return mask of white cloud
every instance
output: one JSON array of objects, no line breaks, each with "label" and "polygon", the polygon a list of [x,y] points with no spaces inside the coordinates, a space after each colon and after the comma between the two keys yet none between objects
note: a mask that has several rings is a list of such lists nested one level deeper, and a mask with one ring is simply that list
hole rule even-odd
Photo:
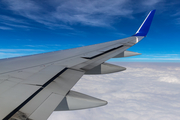
[{"label": "white cloud", "polygon": [[178,83],[179,84],[180,83],[180,79],[176,78],[178,77],[170,76],[164,76],[166,77],[161,77],[157,80],[164,82],[173,83]]},{"label": "white cloud", "polygon": [[58,112],[54,112],[48,120],[53,120],[57,119],[66,120],[96,120],[98,119],[109,120],[165,120],[180,119],[180,114],[179,116],[180,109],[179,96],[180,92],[179,90],[180,86],[179,81],[180,79],[178,63],[119,63],[117,64],[128,67],[126,71],[112,74],[92,76],[84,76],[77,84],[73,89],[80,92],[103,99],[108,101],[108,105],[102,107],[84,110],[74,111]]}]

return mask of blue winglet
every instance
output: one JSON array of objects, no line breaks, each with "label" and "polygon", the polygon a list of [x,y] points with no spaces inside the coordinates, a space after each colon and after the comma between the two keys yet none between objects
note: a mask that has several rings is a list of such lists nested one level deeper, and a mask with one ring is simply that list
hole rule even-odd
[{"label": "blue winglet", "polygon": [[140,27],[135,34],[135,35],[132,36],[146,36],[149,30],[151,23],[153,19],[153,17],[155,13],[156,10],[151,10],[153,11],[150,11],[146,18],[143,22]]}]

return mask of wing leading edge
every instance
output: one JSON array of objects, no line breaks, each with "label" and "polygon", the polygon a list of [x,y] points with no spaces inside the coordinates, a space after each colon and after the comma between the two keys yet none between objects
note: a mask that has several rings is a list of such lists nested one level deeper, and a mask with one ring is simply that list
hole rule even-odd
[{"label": "wing leading edge", "polygon": [[85,95],[77,92],[71,91],[71,89],[78,81],[84,74],[91,74],[91,75],[112,73],[125,70],[126,68],[105,63],[108,59],[113,58],[126,57],[130,56],[139,55],[139,53],[131,52],[126,50],[137,43],[144,38],[147,34],[149,30],[155,11],[156,10],[152,10],[148,15],[138,30],[135,35],[127,38],[89,46],[66,50],[53,52],[42,54],[35,55],[22,57],[17,58],[5,59],[0,60],[0,67],[1,65],[0,74],[0,119],[6,120],[11,119],[20,119],[24,116],[26,119],[41,120],[47,119],[51,113],[55,110],[69,110],[82,109],[100,106],[107,104],[107,102],[102,100]]}]

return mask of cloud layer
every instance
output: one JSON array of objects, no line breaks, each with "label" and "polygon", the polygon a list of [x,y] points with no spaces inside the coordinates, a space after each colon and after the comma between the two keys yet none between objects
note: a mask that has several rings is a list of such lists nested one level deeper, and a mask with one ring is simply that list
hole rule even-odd
[{"label": "cloud layer", "polygon": [[180,97],[179,94],[180,94],[179,90],[180,86],[180,77],[179,73],[180,67],[178,67],[178,63],[121,63],[121,65],[127,67],[127,71],[107,75],[89,76],[84,76],[76,85],[73,89],[80,92],[103,99],[108,101],[108,105],[102,107],[84,110],[75,111],[59,112],[54,112],[48,120],[53,120],[57,119],[66,120],[95,120],[99,119],[108,120],[141,120],[139,119],[148,120],[165,120],[180,119],[180,114],[179,116],[180,109],[180,105],[179,101]]}]

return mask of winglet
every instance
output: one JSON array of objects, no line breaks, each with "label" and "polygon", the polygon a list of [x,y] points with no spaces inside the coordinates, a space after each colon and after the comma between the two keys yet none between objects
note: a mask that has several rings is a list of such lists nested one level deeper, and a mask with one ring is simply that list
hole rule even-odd
[{"label": "winglet", "polygon": [[132,36],[146,36],[149,30],[151,23],[153,19],[153,17],[155,13],[156,10],[151,10],[153,11],[150,11],[146,18],[143,22],[140,27],[135,34],[135,35]]}]

